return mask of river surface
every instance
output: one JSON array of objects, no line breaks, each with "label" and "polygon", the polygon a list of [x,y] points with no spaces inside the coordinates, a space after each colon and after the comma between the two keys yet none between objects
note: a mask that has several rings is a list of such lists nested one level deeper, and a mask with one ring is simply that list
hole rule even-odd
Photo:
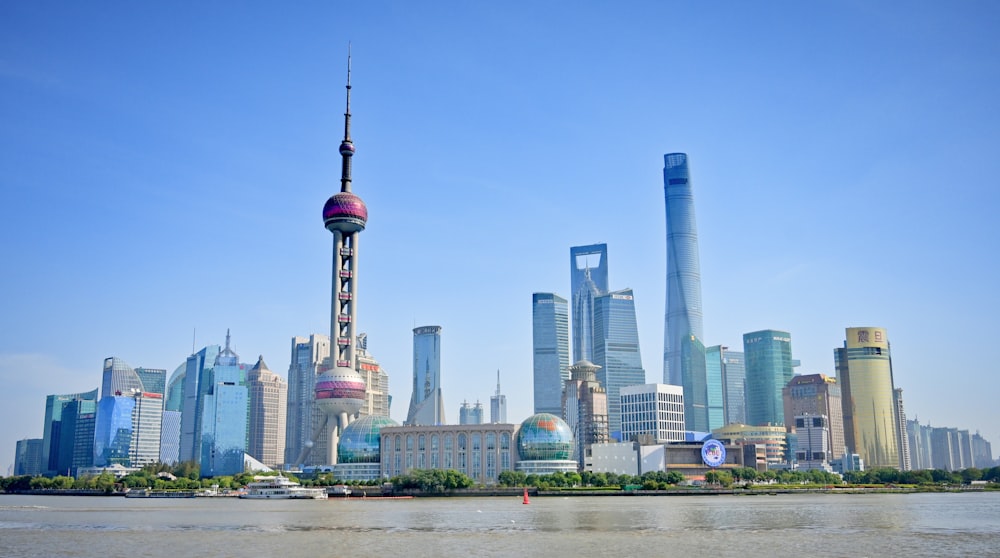
[{"label": "river surface", "polygon": [[143,558],[211,556],[216,557],[364,557],[577,556],[626,557],[667,556],[769,558],[788,556],[1000,556],[1000,493],[986,493],[831,495],[824,494],[732,496],[536,497],[526,506],[520,497],[461,498],[422,498],[406,500],[242,500],[231,498],[164,499],[129,499],[114,497],[32,496],[0,495],[0,557],[60,557]]}]

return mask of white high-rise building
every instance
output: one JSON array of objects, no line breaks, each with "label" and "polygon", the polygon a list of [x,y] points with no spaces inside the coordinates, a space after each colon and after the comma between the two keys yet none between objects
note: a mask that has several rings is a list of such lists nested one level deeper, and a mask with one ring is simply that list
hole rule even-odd
[{"label": "white high-rise building", "polygon": [[620,391],[622,436],[622,441],[640,440],[650,444],[656,443],[681,442],[685,440],[684,399],[682,386],[663,384],[646,384],[621,387]]}]

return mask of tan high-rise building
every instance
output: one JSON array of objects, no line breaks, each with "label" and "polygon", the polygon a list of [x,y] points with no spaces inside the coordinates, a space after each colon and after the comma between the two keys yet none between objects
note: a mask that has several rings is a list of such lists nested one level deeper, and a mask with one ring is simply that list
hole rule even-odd
[{"label": "tan high-rise building", "polygon": [[597,380],[596,373],[600,367],[586,360],[580,360],[569,368],[571,376],[565,383],[562,397],[563,417],[574,434],[574,459],[582,470],[589,459],[591,446],[596,443],[605,443],[609,442],[608,403],[608,396],[606,391]]},{"label": "tan high-rise building", "polygon": [[845,440],[848,451],[859,454],[868,468],[881,467],[901,468],[900,449],[889,343],[885,329],[874,327],[847,327],[845,347],[834,350],[839,382],[841,382]]},{"label": "tan high-rise building", "polygon": [[373,356],[367,350],[367,335],[363,333],[358,336],[356,347],[357,370],[365,380],[366,386],[366,396],[365,403],[360,412],[359,416],[377,416],[390,417],[389,390],[389,376]]},{"label": "tan high-rise building", "polygon": [[[836,379],[822,374],[796,375],[782,390],[785,418],[805,415],[814,416],[827,416],[829,425],[828,434],[831,455],[830,460],[840,459],[845,454],[844,426],[842,406],[842,390]],[[789,432],[795,432],[795,421],[786,421],[786,427]]]},{"label": "tan high-rise building", "polygon": [[256,364],[247,375],[250,400],[248,454],[268,466],[276,466],[282,463],[284,459],[286,428],[286,412],[288,385],[285,380],[268,369],[261,356]]},{"label": "tan high-rise building", "polygon": [[[321,334],[313,334],[308,337],[291,337],[291,360],[288,372],[288,399],[286,417],[286,440],[285,463],[292,466],[322,464],[325,459],[325,439],[316,430],[321,422],[322,414],[318,409],[314,409],[314,392],[316,379],[324,362],[330,358],[330,341],[328,336]],[[321,450],[313,452],[314,440],[323,444]]]}]

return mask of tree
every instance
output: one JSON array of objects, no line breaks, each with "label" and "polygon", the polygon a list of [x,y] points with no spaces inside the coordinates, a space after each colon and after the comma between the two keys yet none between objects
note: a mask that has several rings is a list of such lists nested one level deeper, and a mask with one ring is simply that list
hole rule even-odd
[{"label": "tree", "polygon": [[527,475],[522,471],[504,470],[499,475],[498,481],[501,486],[506,486],[511,487],[524,485],[526,480]]},{"label": "tree", "polygon": [[676,485],[681,483],[685,481],[684,475],[678,471],[671,471],[666,474],[664,481],[665,482],[672,485]]},{"label": "tree", "polygon": [[964,484],[969,484],[973,481],[977,481],[982,479],[983,473],[980,469],[974,467],[970,467],[965,469],[960,473]]}]

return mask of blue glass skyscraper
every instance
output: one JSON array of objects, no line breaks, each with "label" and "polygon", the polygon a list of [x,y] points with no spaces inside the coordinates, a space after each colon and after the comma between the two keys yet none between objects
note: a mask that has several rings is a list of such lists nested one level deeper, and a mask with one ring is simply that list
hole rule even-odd
[{"label": "blue glass skyscraper", "polygon": [[226,347],[217,356],[202,400],[200,448],[200,473],[202,477],[233,475],[243,471],[244,454],[247,450],[248,417],[249,395],[246,383],[246,366],[239,363],[239,357],[230,347],[230,339],[227,331]]},{"label": "blue glass skyscraper", "polygon": [[80,400],[90,401],[96,403],[98,396],[98,388],[89,392],[61,395],[47,395],[43,429],[42,461],[41,466],[43,472],[54,474],[59,473],[59,457],[61,449],[63,412],[69,403]]},{"label": "blue glass skyscraper", "polygon": [[608,292],[608,278],[607,245],[602,243],[584,246],[570,247],[571,265],[572,346],[573,362],[581,360],[593,361],[593,299]]},{"label": "blue glass skyscraper", "polygon": [[725,424],[746,424],[746,403],[745,386],[746,382],[745,357],[743,352],[729,350],[728,347],[722,347],[722,373],[724,393]]},{"label": "blue glass skyscraper", "polygon": [[705,366],[699,255],[693,197],[686,153],[671,153],[664,156],[664,180],[666,215],[667,275],[663,378],[665,383],[682,386],[684,391],[685,423],[688,430],[707,431],[709,427],[707,382]]},{"label": "blue glass skyscraper", "polygon": [[186,362],[182,387],[183,399],[179,448],[179,461],[198,461],[200,454],[201,442],[202,410],[203,397],[211,383],[210,379],[213,365],[221,350],[220,345],[211,345],[204,348],[188,357]]},{"label": "blue glass skyscraper", "polygon": [[725,426],[725,398],[723,351],[721,346],[718,345],[706,348],[706,369],[709,430],[713,430]]},{"label": "blue glass skyscraper", "polygon": [[601,295],[594,299],[594,359],[593,363],[601,367],[597,372],[597,379],[607,392],[608,408],[608,423],[610,434],[613,439],[621,440],[621,410],[620,391],[622,387],[645,384],[645,372],[642,366],[633,293],[630,288]]},{"label": "blue glass skyscraper", "polygon": [[767,425],[784,426],[785,422],[782,390],[793,377],[795,363],[792,359],[790,333],[776,330],[764,330],[745,334],[743,338],[746,372],[746,409],[747,421],[750,425],[763,426]]},{"label": "blue glass skyscraper", "polygon": [[534,413],[549,413],[562,417],[562,395],[565,382],[570,377],[568,308],[566,299],[552,293],[532,293],[533,386]]},{"label": "blue glass skyscraper", "polygon": [[100,467],[118,464],[125,466],[131,466],[130,451],[133,435],[133,412],[135,408],[136,401],[133,397],[121,395],[109,395],[102,397],[98,405],[94,444],[94,465]]}]

